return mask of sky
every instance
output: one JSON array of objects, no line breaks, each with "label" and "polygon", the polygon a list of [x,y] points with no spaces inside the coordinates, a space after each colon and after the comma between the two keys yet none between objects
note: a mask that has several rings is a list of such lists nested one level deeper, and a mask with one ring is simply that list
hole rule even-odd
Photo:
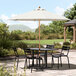
[{"label": "sky", "polygon": [[[24,24],[33,29],[38,27],[38,22],[33,21],[35,22],[31,21],[28,22],[24,21],[26,22],[23,22],[19,21],[21,22],[17,21],[9,21],[8,19],[15,16],[19,14],[22,14],[33,10],[39,7],[40,5],[40,7],[45,9],[50,12],[60,15],[63,15],[64,14],[64,10],[65,11],[68,9],[73,7],[74,6],[72,5],[76,3],[76,0],[0,0],[0,19],[1,19],[6,23],[9,25],[14,24]],[[48,21],[44,22],[46,21],[42,22],[44,21],[40,22],[43,23],[47,25],[47,24],[51,22]]]}]

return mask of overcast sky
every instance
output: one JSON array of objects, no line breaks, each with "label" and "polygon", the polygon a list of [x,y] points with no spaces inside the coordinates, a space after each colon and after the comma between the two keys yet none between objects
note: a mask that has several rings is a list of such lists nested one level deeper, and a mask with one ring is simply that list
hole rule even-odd
[{"label": "overcast sky", "polygon": [[[38,23],[34,21],[35,22],[23,22],[9,21],[8,19],[16,15],[25,13],[33,10],[37,8],[39,7],[37,6],[40,6],[48,11],[59,15],[63,15],[65,10],[70,8],[74,6],[72,5],[76,3],[76,0],[0,0],[0,19],[1,19],[6,23],[9,25],[14,24],[24,24],[30,27],[31,28],[37,28],[38,27]],[[46,24],[50,23],[49,22],[45,21],[47,22],[40,22]]]}]

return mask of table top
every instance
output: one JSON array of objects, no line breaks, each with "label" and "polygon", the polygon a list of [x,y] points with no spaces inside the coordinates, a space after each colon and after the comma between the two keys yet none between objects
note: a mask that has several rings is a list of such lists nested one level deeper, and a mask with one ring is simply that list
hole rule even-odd
[{"label": "table top", "polygon": [[37,48],[26,48],[26,50],[35,50],[46,51],[52,50],[56,50],[57,49],[51,48],[39,48],[41,49]]}]

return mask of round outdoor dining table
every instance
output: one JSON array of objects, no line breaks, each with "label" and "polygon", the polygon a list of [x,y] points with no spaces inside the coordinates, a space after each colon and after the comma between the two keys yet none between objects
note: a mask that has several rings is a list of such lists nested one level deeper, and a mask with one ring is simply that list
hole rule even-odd
[{"label": "round outdoor dining table", "polygon": [[[47,53],[48,51],[52,51],[56,49],[50,48],[39,48],[41,49],[37,48],[26,48],[26,50],[32,51],[32,56],[34,56],[34,51],[44,51],[44,56],[45,54],[44,58],[45,56],[45,66],[47,69]],[[34,64],[34,58],[32,64],[33,66]]]}]

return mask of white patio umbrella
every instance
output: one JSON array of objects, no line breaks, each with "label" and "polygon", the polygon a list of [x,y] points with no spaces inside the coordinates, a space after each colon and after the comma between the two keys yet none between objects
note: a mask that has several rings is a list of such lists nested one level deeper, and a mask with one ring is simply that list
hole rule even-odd
[{"label": "white patio umbrella", "polygon": [[59,16],[47,11],[44,9],[40,8],[40,7],[39,5],[38,9],[34,10],[30,12],[24,13],[25,14],[18,15],[10,19],[10,20],[21,21],[39,21],[39,49],[40,47],[40,21],[57,21],[66,20],[70,20],[68,19],[63,16]]}]

